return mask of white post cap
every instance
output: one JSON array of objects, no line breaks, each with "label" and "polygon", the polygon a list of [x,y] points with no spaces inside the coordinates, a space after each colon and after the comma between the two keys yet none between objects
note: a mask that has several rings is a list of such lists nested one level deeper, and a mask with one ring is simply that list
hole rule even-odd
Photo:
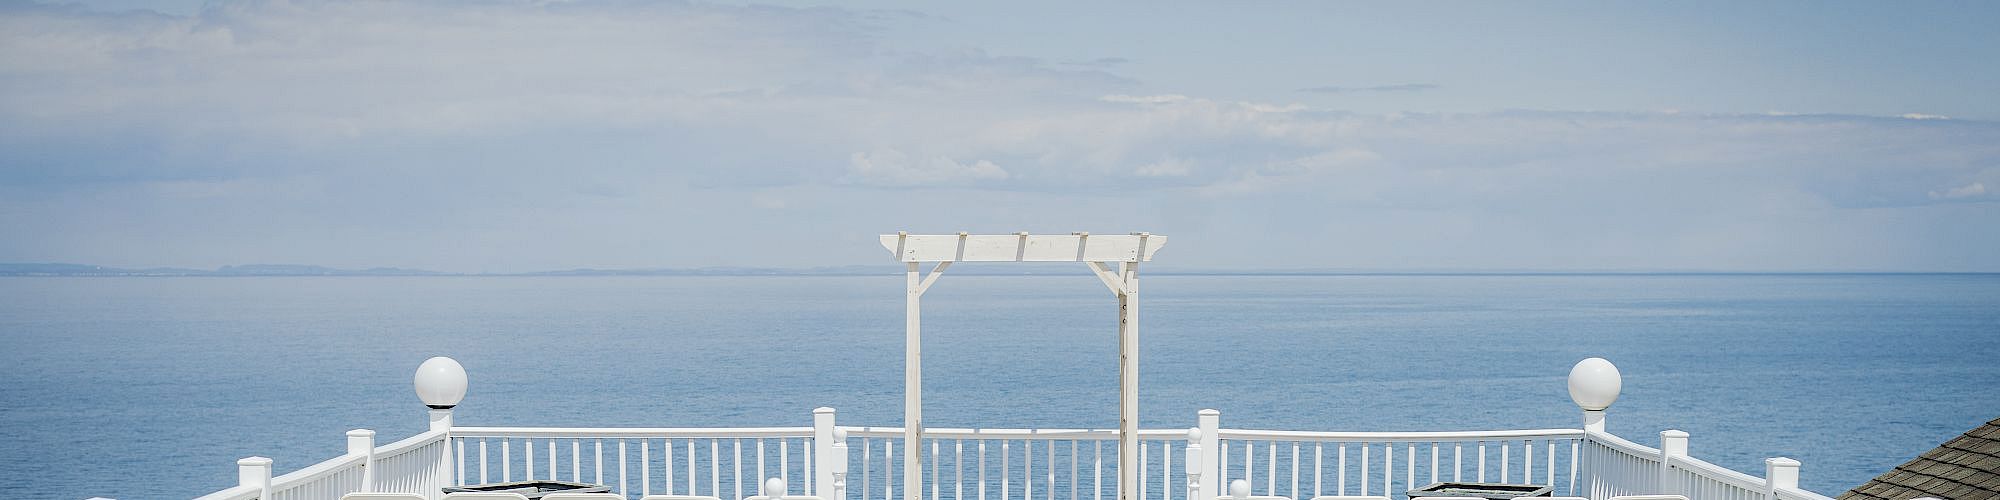
[{"label": "white post cap", "polygon": [[1609,407],[1618,397],[1622,387],[1622,378],[1617,368],[1610,362],[1602,358],[1591,357],[1578,362],[1572,369],[1568,377],[1568,389],[1574,403],[1585,411],[1600,411]]},{"label": "white post cap", "polygon": [[466,373],[462,366],[452,358],[439,356],[428,359],[419,366],[414,377],[415,389],[420,399],[428,406],[434,409],[448,409],[456,406],[463,398],[466,393],[468,382]]},{"label": "white post cap", "polygon": [[1246,479],[1236,479],[1231,482],[1229,488],[1231,498],[1243,499],[1249,497],[1250,493],[1250,486]]},{"label": "white post cap", "polygon": [[764,495],[769,498],[777,499],[786,496],[786,483],[784,479],[776,477],[770,477],[764,483]]}]

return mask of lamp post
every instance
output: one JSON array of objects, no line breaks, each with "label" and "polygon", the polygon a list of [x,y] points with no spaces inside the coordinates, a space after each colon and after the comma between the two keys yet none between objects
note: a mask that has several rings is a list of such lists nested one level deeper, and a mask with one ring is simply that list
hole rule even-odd
[{"label": "lamp post", "polygon": [[449,433],[453,424],[452,409],[461,402],[467,391],[468,380],[464,367],[452,358],[440,356],[429,358],[418,367],[414,376],[414,388],[419,398],[429,409],[430,432],[443,433],[444,451],[440,454],[436,465],[437,477],[448,483],[455,477],[454,464],[454,452],[451,447]]}]

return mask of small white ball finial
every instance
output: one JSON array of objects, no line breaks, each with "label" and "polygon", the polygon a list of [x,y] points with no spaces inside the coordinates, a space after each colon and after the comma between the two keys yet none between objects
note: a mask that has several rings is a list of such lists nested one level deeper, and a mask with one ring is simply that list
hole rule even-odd
[{"label": "small white ball finial", "polygon": [[847,440],[848,432],[843,428],[836,427],[833,431],[833,439],[835,443],[843,443]]},{"label": "small white ball finial", "polygon": [[773,477],[767,479],[764,484],[764,493],[766,497],[776,499],[786,497],[786,481],[781,478]]},{"label": "small white ball finial", "polygon": [[1236,479],[1231,482],[1229,488],[1231,498],[1241,499],[1248,498],[1250,494],[1250,485],[1245,479]]},{"label": "small white ball finial", "polygon": [[415,389],[420,399],[428,406],[435,409],[448,409],[457,405],[465,396],[468,383],[467,375],[462,366],[452,358],[439,356],[428,359],[419,366],[414,377]]},{"label": "small white ball finial", "polygon": [[1578,362],[1572,369],[1568,378],[1568,389],[1574,403],[1585,411],[1600,411],[1609,407],[1618,397],[1622,387],[1622,377],[1617,368],[1610,362],[1602,358],[1591,357]]},{"label": "small white ball finial", "polygon": [[1203,436],[1199,427],[1191,427],[1187,434],[1189,443],[1199,443]]}]

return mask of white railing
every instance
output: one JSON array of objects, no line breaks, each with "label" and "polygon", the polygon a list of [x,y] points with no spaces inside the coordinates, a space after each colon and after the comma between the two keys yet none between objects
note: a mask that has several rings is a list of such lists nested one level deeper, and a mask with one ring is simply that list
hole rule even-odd
[{"label": "white railing", "polygon": [[[835,426],[833,410],[821,408],[810,427],[712,428],[450,427],[449,411],[433,414],[434,430],[376,448],[372,431],[350,431],[347,454],[274,478],[269,460],[253,457],[239,461],[239,485],[198,498],[202,500],[332,500],[353,491],[411,492],[438,499],[444,486],[523,480],[559,480],[608,485],[631,498],[652,494],[705,495],[731,499],[763,494],[763,478],[783,478],[791,494],[811,494],[834,500],[903,500],[901,427]],[[1687,456],[1687,435],[1678,431],[1663,431],[1658,450],[1598,430],[1560,429],[1451,432],[1335,432],[1220,429],[1220,413],[1204,410],[1193,429],[1141,429],[1137,500],[1215,500],[1232,480],[1246,480],[1255,494],[1305,499],[1323,495],[1376,495],[1406,499],[1405,491],[1436,482],[1477,482],[1548,485],[1558,494],[1602,499],[1617,495],[1676,493],[1703,500],[1830,500],[1797,487],[1798,462],[1780,458],[1767,461],[1766,480]],[[1116,496],[1118,431],[1106,429],[930,429],[924,430],[922,499],[931,500],[1104,500]]]},{"label": "white railing", "polygon": [[1577,445],[1584,432],[1566,429],[1457,432],[1310,432],[1220,430],[1222,483],[1245,478],[1255,494],[1303,499],[1323,495],[1375,495],[1401,498],[1406,491],[1440,481],[1554,485],[1556,494],[1567,495],[1575,491]]},{"label": "white railing", "polygon": [[239,485],[196,498],[199,500],[251,500],[255,499],[290,500],[335,499],[346,493],[359,491],[408,492],[439,496],[439,491],[445,484],[446,430],[433,430],[381,447],[374,447],[374,431],[355,430],[348,433],[348,453],[280,476],[271,477],[272,461],[258,456],[239,460]]},{"label": "white railing", "polygon": [[524,480],[556,480],[611,485],[616,493],[706,495],[732,499],[761,494],[762,478],[779,477],[793,485],[792,478],[802,478],[805,491],[812,491],[814,427],[756,428],[589,428],[456,427],[451,430],[459,474],[453,479],[457,485]]}]

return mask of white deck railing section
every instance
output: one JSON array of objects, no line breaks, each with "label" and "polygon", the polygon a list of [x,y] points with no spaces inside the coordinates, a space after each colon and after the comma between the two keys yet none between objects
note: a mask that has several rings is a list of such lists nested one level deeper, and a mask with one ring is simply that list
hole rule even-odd
[{"label": "white deck railing section", "polygon": [[[631,498],[653,494],[706,495],[733,499],[763,494],[762,479],[781,478],[798,493],[848,500],[902,500],[901,427],[833,426],[832,412],[822,409],[815,427],[733,428],[621,428],[449,427],[374,448],[372,431],[350,431],[350,453],[281,476],[269,477],[269,462],[253,457],[240,462],[242,483],[198,500],[329,500],[356,491],[409,492],[439,498],[444,486],[527,480],[556,480],[608,485]],[[1599,431],[1560,429],[1451,432],[1327,432],[1226,429],[1215,426],[1220,414],[1205,412],[1195,429],[1141,429],[1139,500],[1214,500],[1231,480],[1247,480],[1254,493],[1302,500],[1324,495],[1376,495],[1402,499],[1407,490],[1442,481],[1552,485],[1555,494],[1600,499],[1618,495],[1673,493],[1703,500],[1821,500],[1829,498],[1796,487],[1796,461],[1772,458],[1768,472],[1777,482],[1726,469],[1686,455],[1686,433],[1667,431],[1660,434],[1669,453]],[[924,497],[931,500],[1102,500],[1115,497],[1117,431],[1105,429],[931,429],[925,429]]]},{"label": "white deck railing section", "polygon": [[[833,408],[814,409],[811,426],[739,428],[586,428],[453,426],[452,408],[464,396],[464,371],[447,358],[434,358],[418,371],[419,396],[431,407],[429,431],[378,448],[373,430],[350,430],[344,455],[276,477],[270,459],[252,456],[238,461],[238,484],[197,500],[335,500],[345,493],[364,491],[416,493],[436,500],[446,486],[530,480],[557,480],[607,485],[628,498],[657,494],[712,496],[731,500],[764,495],[765,478],[783,479],[788,495],[812,494],[829,500],[1104,500],[1117,498],[1119,431],[1107,429],[925,429],[918,447],[905,447],[907,428],[837,426]],[[1407,491],[1439,481],[1546,485],[1557,495],[1604,499],[1618,495],[1679,494],[1694,500],[1831,500],[1798,488],[1799,462],[1785,458],[1768,458],[1762,479],[1690,457],[1688,434],[1673,429],[1660,433],[1660,449],[1644,446],[1605,432],[1605,411],[1622,385],[1614,366],[1593,357],[1571,370],[1571,396],[1584,411],[1583,428],[1452,432],[1332,432],[1225,429],[1216,410],[1202,410],[1189,429],[1137,429],[1133,500],[1218,500],[1232,481],[1245,480],[1253,494],[1305,500],[1324,495],[1375,495],[1404,500]],[[917,461],[897,455],[907,449],[921,450]]]}]

